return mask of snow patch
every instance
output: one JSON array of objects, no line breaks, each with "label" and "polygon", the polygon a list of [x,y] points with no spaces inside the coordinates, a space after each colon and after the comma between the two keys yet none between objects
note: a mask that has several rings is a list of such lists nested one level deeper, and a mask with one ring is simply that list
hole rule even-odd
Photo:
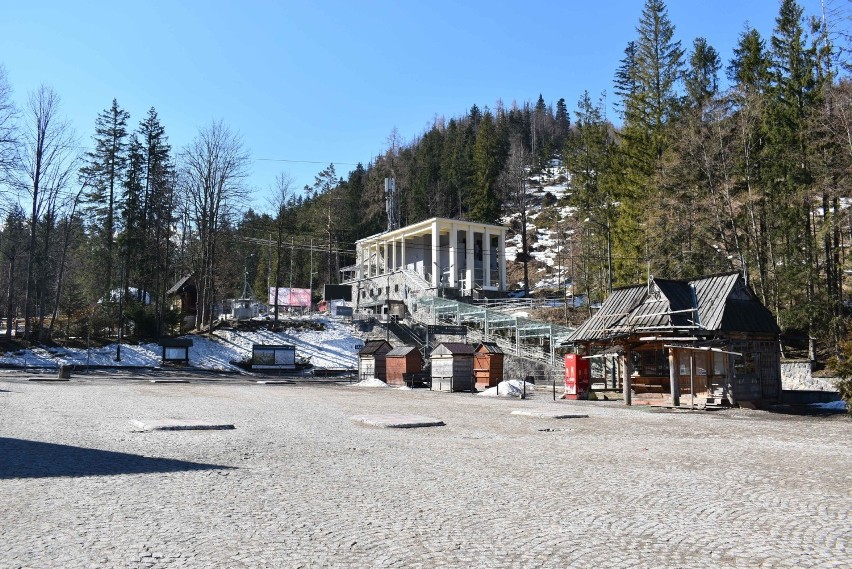
[{"label": "snow patch", "polygon": [[359,382],[352,385],[354,387],[381,387],[385,388],[389,387],[387,383],[377,378],[373,377],[367,377]]},{"label": "snow patch", "polygon": [[536,385],[522,380],[503,380],[496,386],[489,388],[479,393],[480,396],[493,397],[523,397],[525,388],[527,396],[533,394]]}]

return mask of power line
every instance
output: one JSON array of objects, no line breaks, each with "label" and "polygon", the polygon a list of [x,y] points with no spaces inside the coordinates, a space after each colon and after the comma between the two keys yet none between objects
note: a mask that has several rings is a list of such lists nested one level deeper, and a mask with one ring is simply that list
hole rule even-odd
[{"label": "power line", "polygon": [[299,160],[294,159],[274,158],[252,158],[253,161],[283,162],[288,163],[320,164],[325,164],[355,166],[362,163],[363,162],[355,163],[332,161]]}]

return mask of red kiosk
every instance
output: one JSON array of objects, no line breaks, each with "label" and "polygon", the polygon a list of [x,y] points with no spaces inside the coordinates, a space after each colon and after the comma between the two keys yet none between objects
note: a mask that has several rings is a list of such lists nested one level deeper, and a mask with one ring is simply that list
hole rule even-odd
[{"label": "red kiosk", "polygon": [[573,400],[582,399],[587,399],[590,386],[590,364],[588,359],[583,359],[579,354],[565,354],[564,359],[565,367],[564,384],[565,382],[564,394],[564,398]]}]

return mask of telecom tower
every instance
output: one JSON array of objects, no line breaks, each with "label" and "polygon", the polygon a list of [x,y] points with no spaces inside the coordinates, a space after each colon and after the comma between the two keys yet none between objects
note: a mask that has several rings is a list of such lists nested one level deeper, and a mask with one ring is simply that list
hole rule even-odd
[{"label": "telecom tower", "polygon": [[388,220],[388,232],[399,227],[399,221],[397,217],[397,195],[395,182],[395,178],[385,178],[384,182],[386,197],[386,209]]}]

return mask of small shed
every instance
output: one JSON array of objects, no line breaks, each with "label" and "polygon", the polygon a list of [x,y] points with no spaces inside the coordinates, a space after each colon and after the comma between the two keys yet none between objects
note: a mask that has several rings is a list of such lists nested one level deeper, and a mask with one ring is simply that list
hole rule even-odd
[{"label": "small shed", "polygon": [[442,342],[431,353],[431,367],[432,389],[443,391],[474,391],[475,387],[474,382],[473,369],[474,349],[472,345],[453,342]]},{"label": "small shed", "polygon": [[198,294],[193,275],[188,275],[183,277],[178,281],[166,292],[166,296],[174,298],[173,307],[180,313],[181,321],[181,330],[188,328],[194,328],[196,324]]},{"label": "small shed", "polygon": [[359,362],[359,377],[363,379],[367,377],[374,377],[386,382],[386,354],[392,350],[391,344],[385,340],[368,340],[358,354]]},{"label": "small shed", "polygon": [[411,374],[419,373],[422,369],[423,359],[418,349],[412,346],[402,346],[391,349],[386,355],[386,380],[387,384],[400,385],[406,384],[406,377],[411,377]]},{"label": "small shed", "polygon": [[647,283],[614,289],[597,312],[570,335],[564,345],[575,349],[578,355],[590,359],[617,354],[625,404],[639,403],[678,407],[682,405],[705,407],[709,405],[738,405],[745,402],[777,401],[781,394],[779,328],[774,317],[747,284],[742,274],[734,272],[700,277],[689,280],[673,280],[651,277]]},{"label": "small shed", "polygon": [[504,379],[504,353],[500,347],[495,343],[491,342],[482,342],[475,348],[474,355],[474,376],[477,387],[481,386],[486,388],[495,386]]}]

